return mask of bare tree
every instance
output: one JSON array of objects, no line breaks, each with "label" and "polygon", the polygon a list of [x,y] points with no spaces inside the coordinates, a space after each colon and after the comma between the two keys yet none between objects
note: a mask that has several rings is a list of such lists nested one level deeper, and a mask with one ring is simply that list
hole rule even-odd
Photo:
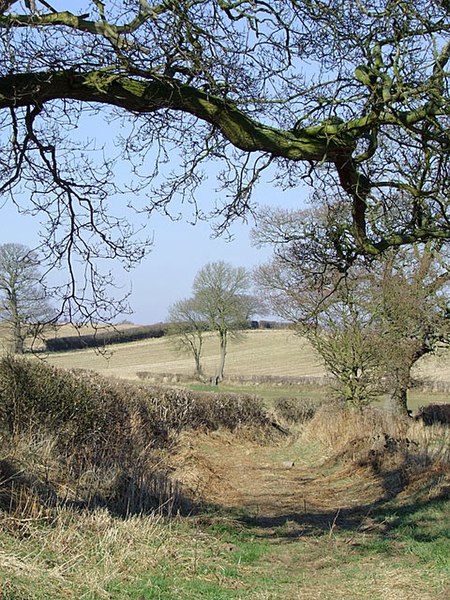
[{"label": "bare tree", "polygon": [[[305,336],[324,361],[327,371],[333,376],[332,385],[336,398],[350,405],[360,408],[370,403],[383,391],[382,380],[384,373],[381,364],[377,320],[368,307],[367,291],[360,278],[355,278],[348,274],[344,277],[338,273],[328,273],[327,286],[322,277],[308,271],[308,265],[297,261],[291,256],[289,246],[284,249],[277,247],[275,251],[276,256],[270,263],[262,265],[255,270],[255,278],[261,292],[276,314],[295,324],[297,331],[301,336]],[[262,233],[264,226],[260,221],[258,231]]]},{"label": "bare tree", "polygon": [[12,352],[22,354],[24,351],[26,338],[31,336],[35,339],[44,325],[48,323],[54,314],[46,296],[41,274],[38,267],[39,263],[37,256],[24,245],[12,243],[0,244],[0,316],[6,324],[10,332]]},{"label": "bare tree", "polygon": [[311,211],[296,212],[268,211],[261,219],[254,235],[257,242],[273,245],[274,259],[257,270],[257,280],[277,313],[297,324],[321,355],[328,369],[336,378],[339,397],[359,406],[371,401],[384,389],[389,389],[395,407],[400,412],[407,413],[407,391],[411,384],[411,372],[418,359],[435,350],[438,344],[449,341],[448,294],[450,275],[441,243],[432,241],[406,249],[388,252],[376,261],[356,261],[350,269],[340,270],[341,260],[340,252],[346,243],[335,245],[336,238],[344,234],[340,219],[342,207],[338,203]]},{"label": "bare tree", "polygon": [[220,358],[214,381],[218,384],[223,378],[229,337],[236,338],[241,335],[240,331],[246,327],[251,316],[257,312],[257,301],[249,292],[251,280],[249,272],[244,267],[234,267],[230,264],[223,261],[207,263],[196,275],[193,285],[193,300],[197,313],[209,331],[215,331],[219,337],[220,353]]},{"label": "bare tree", "polygon": [[327,302],[327,309],[323,305],[318,312],[314,327],[297,323],[300,333],[306,336],[323,359],[329,373],[334,376],[332,385],[337,399],[360,409],[374,400],[383,390],[383,370],[381,366],[379,330],[374,326],[374,317],[368,310],[357,286],[353,283],[348,285],[341,284],[333,297],[333,301]]},{"label": "bare tree", "polygon": [[[112,216],[105,202],[109,196],[125,191],[136,209],[168,211],[176,197],[192,204],[195,219],[210,212],[197,205],[196,190],[204,179],[203,164],[217,160],[223,167],[217,179],[223,200],[212,208],[219,228],[252,209],[252,189],[266,171],[285,188],[309,183],[329,193],[339,188],[348,207],[343,225],[347,233],[342,258],[353,259],[356,254],[378,255],[390,247],[450,237],[448,213],[449,153],[449,99],[450,15],[448,3],[437,0],[382,0],[352,2],[279,0],[270,3],[260,0],[205,0],[151,3],[146,0],[85,0],[82,10],[56,10],[49,1],[3,2],[0,11],[0,124],[1,130],[0,191],[17,204],[23,191],[28,199],[19,209],[47,216],[45,244],[50,262],[68,261],[70,286],[61,294],[63,300],[83,310],[83,299],[98,296],[100,304],[109,307],[104,291],[109,280],[98,275],[98,260],[107,257],[135,263],[148,248],[145,239],[139,244],[121,215]],[[83,144],[73,133],[86,116],[106,121],[106,129],[121,147],[117,154],[130,164],[130,179],[124,191],[113,177],[116,155],[88,140]],[[91,283],[86,293],[76,285],[73,264],[80,255]],[[148,192],[148,199],[136,207],[139,197]],[[178,172],[166,162],[172,157]]]},{"label": "bare tree", "polygon": [[204,316],[197,305],[195,298],[190,298],[174,303],[169,309],[169,328],[168,332],[172,337],[170,339],[176,348],[193,356],[195,363],[195,375],[200,378],[204,375],[201,361],[203,349],[204,336],[207,326]]}]

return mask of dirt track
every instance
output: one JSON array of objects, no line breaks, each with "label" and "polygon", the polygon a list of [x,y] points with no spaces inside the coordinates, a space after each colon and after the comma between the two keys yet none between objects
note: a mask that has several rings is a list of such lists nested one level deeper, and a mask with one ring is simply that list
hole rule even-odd
[{"label": "dirt track", "polygon": [[370,513],[370,507],[385,495],[383,481],[372,475],[368,467],[344,466],[338,469],[331,467],[325,462],[320,466],[313,467],[302,455],[302,450],[297,443],[263,446],[249,442],[237,442],[234,436],[221,433],[206,435],[185,436],[174,462],[175,468],[173,476],[199,500],[225,510],[238,511],[259,522],[268,524],[289,521],[301,522],[306,526],[332,527],[338,520],[342,524],[348,518],[360,520]]}]

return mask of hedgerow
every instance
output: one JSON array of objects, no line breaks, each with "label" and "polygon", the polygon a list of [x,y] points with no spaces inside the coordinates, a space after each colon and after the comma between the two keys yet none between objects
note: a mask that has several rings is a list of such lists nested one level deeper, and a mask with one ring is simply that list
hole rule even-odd
[{"label": "hedgerow", "polygon": [[27,498],[26,505],[61,502],[58,486],[64,486],[64,499],[81,506],[104,505],[121,514],[149,510],[162,505],[173,511],[188,503],[176,482],[171,481],[161,456],[175,444],[179,433],[186,429],[201,429],[205,431],[221,428],[237,431],[243,428],[256,428],[260,431],[269,431],[271,426],[261,401],[256,397],[230,394],[204,394],[168,387],[136,385],[116,380],[110,380],[89,372],[74,372],[57,369],[40,361],[6,356],[0,360],[0,495],[7,499],[1,504],[14,506],[17,502],[13,498]]}]

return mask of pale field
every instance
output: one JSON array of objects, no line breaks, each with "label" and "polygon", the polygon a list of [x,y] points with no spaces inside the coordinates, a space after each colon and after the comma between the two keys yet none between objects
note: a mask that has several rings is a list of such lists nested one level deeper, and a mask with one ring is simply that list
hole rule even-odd
[{"label": "pale field", "polygon": [[[230,340],[226,361],[225,374],[231,376],[259,377],[263,376],[292,377],[323,377],[326,373],[322,361],[306,340],[288,330],[253,330],[245,333],[239,341]],[[179,352],[169,343],[168,338],[158,338],[107,347],[105,354],[91,349],[49,354],[45,355],[45,360],[51,364],[65,368],[91,369],[104,375],[132,379],[137,379],[137,373],[143,371],[153,374],[193,374],[194,364],[192,357]],[[426,357],[419,362],[414,374],[435,381],[450,382],[450,352],[442,350],[436,356]],[[213,376],[219,359],[219,352],[217,338],[211,334],[205,341],[203,365],[206,376]]]},{"label": "pale field", "polygon": [[[321,377],[326,373],[320,359],[305,339],[285,330],[258,330],[245,333],[239,341],[230,340],[227,354],[225,371],[228,376],[261,376],[268,375],[284,377]],[[91,369],[105,375],[135,379],[138,372],[143,371],[156,374],[166,373],[193,374],[194,364],[192,357],[178,352],[169,342],[166,337],[117,345],[108,347],[106,356],[92,349],[49,354],[45,357],[48,362],[58,367]],[[213,375],[219,360],[219,351],[217,338],[211,334],[205,341],[203,365],[206,375]]]},{"label": "pale field", "polygon": [[[95,327],[91,325],[84,325],[76,327],[72,324],[65,324],[56,326],[52,325],[47,326],[42,336],[34,338],[27,338],[26,342],[26,346],[29,350],[36,351],[44,350],[44,345],[42,337],[51,338],[61,338],[67,336],[101,334],[109,331],[124,330],[138,326],[131,324],[122,324],[114,326],[110,325],[100,325]],[[11,350],[11,336],[6,325],[0,322],[0,353],[5,353]]]},{"label": "pale field", "polygon": [[450,383],[450,349],[441,349],[435,354],[426,356],[419,360],[413,372],[417,377],[425,380]]}]

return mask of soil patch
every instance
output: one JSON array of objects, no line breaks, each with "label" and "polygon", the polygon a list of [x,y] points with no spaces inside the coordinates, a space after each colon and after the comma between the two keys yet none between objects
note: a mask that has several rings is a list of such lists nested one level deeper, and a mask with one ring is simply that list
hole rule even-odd
[{"label": "soil patch", "polygon": [[369,517],[371,508],[386,495],[383,479],[376,476],[368,466],[358,466],[346,464],[331,467],[326,461],[313,465],[302,456],[302,449],[293,444],[264,446],[247,441],[243,441],[228,433],[216,432],[211,434],[184,434],[178,452],[172,459],[172,475],[199,501],[242,515],[260,525],[273,526],[292,521],[302,525],[304,535],[309,530],[329,528],[338,526],[353,527],[365,516]]}]

